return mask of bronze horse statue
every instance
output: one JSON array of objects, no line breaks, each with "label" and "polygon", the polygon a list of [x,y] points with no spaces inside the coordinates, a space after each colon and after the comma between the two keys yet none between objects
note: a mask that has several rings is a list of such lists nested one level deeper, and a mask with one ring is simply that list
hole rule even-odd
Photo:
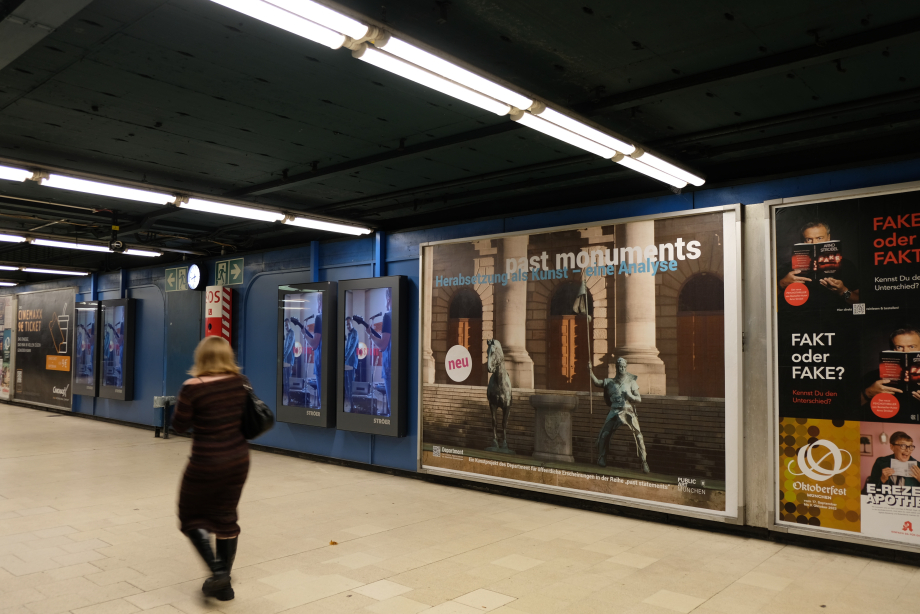
[{"label": "bronze horse statue", "polygon": [[[488,349],[487,360],[487,371],[492,374],[489,379],[487,389],[487,397],[490,407],[493,430],[493,445],[485,450],[489,451],[497,451],[507,453],[515,453],[508,448],[507,439],[507,427],[512,401],[512,390],[510,378],[504,366],[504,358],[501,343],[495,339],[487,340]],[[503,439],[500,447],[497,438],[497,408],[502,408],[502,421]]]}]

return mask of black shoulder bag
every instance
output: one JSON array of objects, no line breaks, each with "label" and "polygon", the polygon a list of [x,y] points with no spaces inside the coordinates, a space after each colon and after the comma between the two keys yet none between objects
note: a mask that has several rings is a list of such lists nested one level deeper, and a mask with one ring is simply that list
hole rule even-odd
[{"label": "black shoulder bag", "polygon": [[248,383],[244,383],[243,386],[247,393],[247,398],[246,405],[243,412],[241,422],[241,431],[246,440],[251,440],[255,439],[272,428],[275,421],[273,412],[263,401],[258,398],[253,389]]}]

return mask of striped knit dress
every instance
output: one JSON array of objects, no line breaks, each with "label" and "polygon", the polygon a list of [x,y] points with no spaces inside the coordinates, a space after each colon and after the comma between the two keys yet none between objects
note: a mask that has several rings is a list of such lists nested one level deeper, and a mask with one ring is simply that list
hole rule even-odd
[{"label": "striped knit dress", "polygon": [[241,431],[241,418],[248,396],[243,386],[245,379],[241,374],[227,378],[185,385],[180,389],[172,426],[179,434],[193,428],[192,453],[182,481],[178,505],[181,530],[204,529],[221,538],[231,538],[239,535],[237,508],[243,486],[249,470],[249,447]]}]

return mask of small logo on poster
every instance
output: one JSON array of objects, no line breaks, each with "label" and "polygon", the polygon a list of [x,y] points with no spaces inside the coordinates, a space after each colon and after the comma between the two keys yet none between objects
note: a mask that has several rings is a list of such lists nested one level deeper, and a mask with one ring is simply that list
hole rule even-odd
[{"label": "small logo on poster", "polygon": [[436,457],[440,457],[441,455],[441,447],[436,445],[432,447],[433,456]]},{"label": "small logo on poster", "polygon": [[[792,475],[800,476],[804,475],[816,481],[824,481],[847,470],[852,463],[852,455],[846,450],[842,450],[835,444],[829,440],[821,439],[799,449],[796,459],[789,460],[788,469]],[[828,450],[819,460],[814,458],[815,448],[823,447]],[[822,466],[822,465],[830,456],[834,465],[830,467]],[[796,462],[801,473],[796,473],[792,467]],[[847,454],[847,464],[843,466],[843,454]]]},{"label": "small logo on poster", "polygon": [[66,398],[69,387],[69,384],[63,388],[53,387],[52,390],[53,394],[60,395],[64,398]]},{"label": "small logo on poster", "polygon": [[909,532],[913,532],[912,525],[911,521],[906,521],[902,527],[902,531]]}]

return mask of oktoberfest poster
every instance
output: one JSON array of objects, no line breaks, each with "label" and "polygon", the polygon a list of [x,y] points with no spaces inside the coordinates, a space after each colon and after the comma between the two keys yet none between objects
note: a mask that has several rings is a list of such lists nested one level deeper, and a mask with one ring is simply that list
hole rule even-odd
[{"label": "oktoberfest poster", "polygon": [[73,333],[74,299],[74,289],[65,289],[19,294],[15,325],[16,334],[14,388],[14,398],[18,401],[66,409],[70,409],[72,398],[71,360]]},{"label": "oktoberfest poster", "polygon": [[781,522],[802,524],[909,543],[920,543],[920,470],[915,449],[920,440],[920,198],[917,191],[823,203],[775,207],[774,212],[774,254],[779,472],[778,512]]},{"label": "oktoberfest poster", "polygon": [[686,216],[644,220],[435,244],[423,246],[422,315],[422,468],[514,482],[520,487],[549,487],[733,515],[737,509],[732,476],[737,469],[726,448],[726,258],[733,257],[726,244],[724,214],[722,210]]}]

